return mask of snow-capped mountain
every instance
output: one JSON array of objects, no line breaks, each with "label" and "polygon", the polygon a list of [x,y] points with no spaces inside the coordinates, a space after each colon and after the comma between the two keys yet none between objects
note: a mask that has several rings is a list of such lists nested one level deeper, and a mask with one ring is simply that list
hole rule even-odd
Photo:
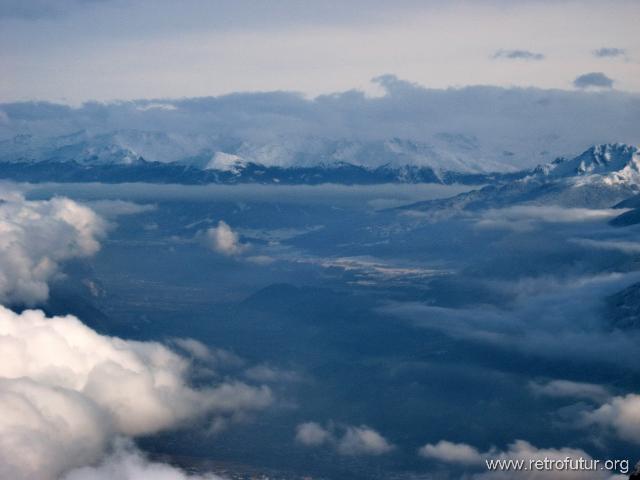
[{"label": "snow-capped mountain", "polygon": [[127,164],[141,157],[149,162],[184,164],[206,169],[226,170],[230,164],[252,164],[283,168],[328,166],[345,163],[373,169],[385,166],[401,167],[407,165],[432,169],[435,173],[451,171],[473,174],[514,171],[507,153],[496,154],[483,151],[476,138],[457,134],[437,134],[429,143],[397,138],[382,140],[331,139],[307,136],[284,136],[251,141],[216,135],[187,135],[154,131],[124,130],[94,134],[83,130],[72,134],[48,138],[20,135],[0,142],[0,162],[30,161],[74,161],[81,164]]},{"label": "snow-capped mountain", "polygon": [[572,159],[560,158],[551,163],[539,167],[534,170],[535,174],[558,178],[574,177],[579,180],[587,178],[593,181],[601,181],[609,184],[640,183],[640,153],[636,147],[622,144],[604,144],[591,147],[580,155]]},{"label": "snow-capped mountain", "polygon": [[334,140],[315,137],[289,137],[250,142],[220,135],[191,135],[133,130],[93,133],[83,130],[68,135],[46,138],[21,135],[0,142],[0,177],[24,181],[56,181],[149,182],[199,184],[212,183],[312,184],[329,183],[360,184],[391,183],[490,184],[487,188],[456,199],[458,203],[474,205],[476,200],[482,203],[547,200],[573,205],[589,202],[599,205],[612,205],[638,192],[640,181],[640,155],[636,147],[619,144],[605,144],[592,147],[575,158],[561,158],[530,170],[515,171],[504,159],[503,151],[496,160],[489,160],[476,138],[459,134],[439,134],[428,142],[396,138],[385,140]]},{"label": "snow-capped mountain", "polygon": [[640,154],[637,147],[620,144],[595,145],[573,159],[561,159],[515,176],[507,181],[499,182],[448,199],[420,202],[401,208],[415,210],[449,209],[454,211],[504,207],[522,203],[539,204],[551,204],[572,207],[604,208],[613,206],[622,201],[640,193]]},{"label": "snow-capped mountain", "polygon": [[332,182],[352,184],[393,183],[452,183],[457,182],[479,184],[509,175],[514,169],[506,163],[490,160],[487,155],[481,154],[475,139],[464,135],[442,134],[431,143],[395,138],[383,141],[333,140],[314,137],[299,137],[270,139],[263,142],[252,142],[212,135],[184,135],[133,130],[120,130],[108,133],[92,134],[84,130],[69,135],[47,138],[22,135],[0,142],[0,177],[31,181],[145,181],[169,183],[325,183]]}]

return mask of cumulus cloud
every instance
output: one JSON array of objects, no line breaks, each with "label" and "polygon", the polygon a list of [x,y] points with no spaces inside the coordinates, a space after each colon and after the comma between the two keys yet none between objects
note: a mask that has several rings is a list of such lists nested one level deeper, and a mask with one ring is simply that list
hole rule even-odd
[{"label": "cumulus cloud", "polygon": [[198,418],[208,417],[224,419],[239,414],[264,408],[272,403],[272,394],[268,387],[255,387],[238,381],[226,380],[221,383],[196,389],[189,385],[188,378],[190,365],[188,361],[159,343],[131,341],[100,335],[72,316],[47,318],[41,311],[28,310],[18,314],[0,306],[0,356],[4,359],[0,367],[0,397],[3,412],[9,412],[0,422],[0,476],[18,479],[52,479],[70,468],[96,461],[113,435],[139,436],[177,427]]},{"label": "cumulus cloud", "polygon": [[573,85],[577,88],[581,89],[596,88],[603,88],[607,89],[613,87],[613,80],[601,72],[591,72],[580,75],[573,81]]},{"label": "cumulus cloud", "polygon": [[594,411],[585,413],[585,418],[588,423],[600,425],[612,429],[620,438],[640,444],[640,395],[636,394],[629,394],[624,396],[617,396],[612,398]]},{"label": "cumulus cloud", "polygon": [[338,453],[345,455],[380,455],[392,451],[395,447],[391,444],[381,435],[376,431],[364,425],[359,427],[349,426],[338,444]]},{"label": "cumulus cloud", "polygon": [[235,368],[244,365],[244,360],[233,352],[220,348],[212,348],[193,338],[173,338],[170,343],[179,349],[189,356],[200,361],[205,362],[210,366],[214,367]]},{"label": "cumulus cloud", "polygon": [[218,224],[217,227],[208,229],[206,233],[206,238],[208,246],[215,251],[223,255],[230,256],[236,256],[242,254],[249,246],[241,243],[238,235],[228,224],[221,220]]},{"label": "cumulus cloud", "polygon": [[430,458],[449,463],[472,464],[480,464],[484,458],[478,450],[470,445],[459,443],[453,443],[445,440],[441,440],[435,444],[427,444],[419,449],[419,455],[425,458]]},{"label": "cumulus cloud", "polygon": [[319,446],[331,440],[332,435],[330,431],[319,424],[315,422],[308,422],[297,425],[296,429],[296,434],[295,438],[297,442],[307,446]]},{"label": "cumulus cloud", "polygon": [[[524,440],[516,440],[503,451],[491,451],[486,454],[488,458],[507,460],[542,460],[548,459],[552,462],[558,462],[556,467],[551,470],[543,471],[532,470],[519,472],[518,479],[561,479],[584,480],[611,480],[625,477],[613,477],[611,472],[597,468],[593,470],[571,470],[559,466],[564,464],[567,458],[576,462],[582,459],[588,462],[594,459],[583,450],[565,447],[561,448],[539,448]],[[510,479],[514,477],[512,471],[484,472],[474,477],[480,479]]]},{"label": "cumulus cloud", "polygon": [[600,58],[607,58],[624,56],[626,53],[625,49],[610,47],[604,47],[593,51],[593,56]]},{"label": "cumulus cloud", "polygon": [[563,398],[561,397],[576,398],[583,398],[597,401],[601,401],[610,397],[610,393],[605,387],[596,384],[581,382],[576,382],[565,380],[553,380],[545,383],[533,382],[529,384],[530,389],[536,394],[545,396]]},{"label": "cumulus cloud", "polygon": [[533,60],[535,61],[542,60],[546,57],[542,54],[525,50],[514,49],[516,50],[499,50],[495,52],[492,56],[492,58],[497,59],[520,60]]},{"label": "cumulus cloud", "polygon": [[584,480],[602,480],[618,478],[626,478],[612,475],[613,473],[597,467],[593,469],[571,469],[567,467],[567,461],[571,461],[575,466],[581,458],[589,465],[593,458],[583,450],[565,447],[561,448],[539,448],[524,440],[516,440],[508,446],[506,450],[500,450],[493,448],[486,452],[481,453],[474,447],[466,444],[441,441],[435,444],[427,444],[419,450],[419,454],[427,458],[432,458],[445,463],[456,464],[477,470],[481,468],[484,472],[475,474],[470,478],[489,480],[487,479],[505,480],[514,478],[513,470],[505,469],[498,471],[486,471],[485,460],[524,461],[526,465],[537,460],[546,461],[553,467],[546,470],[538,470],[534,468],[518,471],[517,479],[561,479]]},{"label": "cumulus cloud", "polygon": [[[0,382],[0,408],[2,412],[0,419],[0,477],[17,480],[56,480],[58,476],[67,470],[97,461],[107,447],[111,436],[114,432],[114,426],[109,414],[84,395],[76,391],[49,385],[26,378],[18,378],[12,379],[2,378]],[[3,356],[8,352],[2,347]]]},{"label": "cumulus cloud", "polygon": [[191,475],[173,466],[163,463],[153,462],[147,459],[143,453],[136,449],[132,443],[126,440],[120,439],[115,442],[114,451],[95,466],[87,466],[75,469],[65,475],[61,480],[192,480],[223,480],[223,478],[213,474]]},{"label": "cumulus cloud", "polygon": [[0,303],[8,303],[32,305],[47,299],[49,292],[48,283],[58,272],[60,263],[70,259],[87,257],[96,253],[100,247],[99,239],[106,233],[106,222],[90,209],[66,198],[55,198],[45,201],[29,201],[17,193],[0,192]]},{"label": "cumulus cloud", "polygon": [[315,447],[327,444],[331,445],[339,454],[347,456],[368,455],[381,455],[390,452],[396,448],[377,431],[365,425],[357,426],[348,425],[341,427],[342,434],[338,436],[336,432],[339,428],[330,423],[326,428],[315,422],[307,422],[298,425],[296,429],[296,441],[306,446]]}]

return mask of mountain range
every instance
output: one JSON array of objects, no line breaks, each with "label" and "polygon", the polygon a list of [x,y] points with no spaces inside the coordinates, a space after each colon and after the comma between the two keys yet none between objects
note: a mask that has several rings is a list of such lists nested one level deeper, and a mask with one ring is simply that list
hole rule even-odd
[{"label": "mountain range", "polygon": [[[510,197],[530,194],[534,183],[559,186],[563,183],[573,183],[572,195],[603,196],[597,203],[608,203],[610,198],[622,200],[634,193],[640,179],[637,148],[619,144],[596,145],[574,158],[560,158],[532,169],[516,170],[508,163],[509,152],[502,152],[496,161],[488,162],[485,155],[473,154],[478,147],[476,139],[462,135],[441,138],[442,145],[397,138],[384,141],[332,140],[317,138],[291,139],[254,144],[229,138],[199,135],[185,135],[134,130],[122,130],[94,135],[84,131],[56,137],[17,136],[0,142],[0,177],[19,181],[96,182],[114,183],[129,182],[196,184],[232,184],[247,183],[270,184],[316,184],[329,183],[348,184],[419,183],[489,185]],[[611,194],[613,190],[631,192],[627,195]],[[553,187],[543,195],[554,196]],[[481,195],[486,196],[491,190],[485,190]]]},{"label": "mountain range", "polygon": [[514,174],[506,181],[498,181],[479,189],[466,192],[450,198],[418,202],[401,208],[409,210],[476,210],[490,208],[501,208],[523,203],[534,204],[559,205],[569,207],[604,208],[615,206],[619,208],[635,208],[635,200],[629,200],[640,193],[640,153],[637,147],[621,144],[605,144],[593,146],[574,158],[560,158],[548,164]]}]

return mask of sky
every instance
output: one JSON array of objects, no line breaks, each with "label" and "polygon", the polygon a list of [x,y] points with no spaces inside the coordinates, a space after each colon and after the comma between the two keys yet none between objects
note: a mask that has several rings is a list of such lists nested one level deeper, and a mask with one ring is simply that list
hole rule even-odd
[{"label": "sky", "polygon": [[612,89],[640,93],[640,38],[637,34],[640,6],[636,1],[471,1],[360,0],[315,2],[290,0],[187,0],[176,2],[165,0],[32,0],[0,0],[0,102],[39,100],[76,104],[91,100],[106,101],[148,98],[175,98],[218,95],[242,91],[292,90],[310,96],[358,88],[372,96],[383,94],[372,78],[389,73],[429,88],[443,88],[473,85],[516,86],[573,90]]}]

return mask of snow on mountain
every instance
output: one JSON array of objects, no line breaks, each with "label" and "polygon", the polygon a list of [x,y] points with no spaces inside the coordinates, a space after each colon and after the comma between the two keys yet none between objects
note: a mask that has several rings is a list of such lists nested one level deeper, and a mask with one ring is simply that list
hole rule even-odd
[{"label": "snow on mountain", "polygon": [[[488,189],[482,195],[486,201],[532,201],[543,198],[561,203],[576,205],[592,202],[612,205],[638,192],[640,184],[640,153],[636,147],[620,144],[602,144],[590,148],[575,158],[562,158],[528,171],[516,171],[503,159],[511,153],[502,151],[491,159],[475,137],[443,132],[424,142],[394,137],[386,140],[334,140],[309,136],[268,138],[260,142],[250,142],[223,136],[197,134],[193,135],[134,130],[121,130],[96,134],[83,130],[72,134],[48,138],[20,135],[0,142],[0,173],[1,177],[32,181],[122,181],[139,181],[199,183],[332,183],[361,184],[384,183],[444,183],[489,184],[497,191],[493,200]],[[62,161],[68,163],[64,169],[57,168]]]},{"label": "snow on mountain", "polygon": [[466,210],[478,210],[492,208],[501,208],[518,204],[539,204],[591,208],[607,208],[640,193],[640,155],[637,147],[620,144],[602,144],[590,148],[577,157],[570,159],[559,159],[551,163],[537,167],[521,177],[489,185],[479,190],[473,190],[448,199],[420,202],[400,208],[407,210],[431,211],[447,209],[451,212]]},{"label": "snow on mountain", "polygon": [[572,159],[559,159],[551,163],[534,169],[535,173],[553,177],[576,177],[576,179],[587,179],[591,181],[600,180],[608,184],[640,184],[640,153],[637,147],[621,144],[605,144],[593,146],[580,155]]},{"label": "snow on mountain", "polygon": [[192,165],[202,169],[227,171],[230,167],[236,169],[243,163],[285,168],[327,166],[343,163],[374,169],[385,166],[400,167],[408,165],[432,169],[437,175],[441,172],[479,173],[515,171],[503,152],[497,153],[482,150],[477,139],[460,134],[437,134],[428,143],[398,138],[383,140],[331,139],[309,136],[283,136],[256,141],[251,141],[201,134],[188,135],[154,131],[119,130],[111,132],[94,134],[84,131],[69,135],[45,138],[22,135],[0,142],[0,161],[73,161],[83,164],[128,164],[140,158],[153,162]]},{"label": "snow on mountain", "polygon": [[212,156],[208,163],[204,166],[204,170],[216,170],[226,172],[230,172],[238,174],[247,166],[247,162],[240,157],[239,156],[218,151]]}]

